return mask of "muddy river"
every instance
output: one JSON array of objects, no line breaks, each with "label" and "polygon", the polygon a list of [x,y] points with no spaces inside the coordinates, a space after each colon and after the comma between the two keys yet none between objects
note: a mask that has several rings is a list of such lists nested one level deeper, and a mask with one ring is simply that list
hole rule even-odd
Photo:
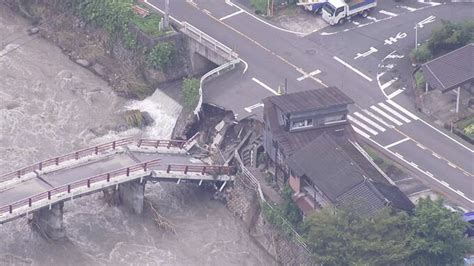
[{"label": "muddy river", "polygon": [[[60,50],[36,35],[28,36],[26,32],[28,25],[25,21],[13,15],[0,4],[0,172],[4,173],[40,160],[120,137],[143,135],[155,138],[168,138],[181,108],[178,104],[159,91],[144,101],[127,101],[116,96],[107,84],[83,68],[69,60]],[[162,216],[166,217],[175,227],[176,235],[162,230],[153,223],[149,210],[142,216],[131,215],[119,207],[111,207],[102,200],[100,193],[65,203],[64,217],[68,238],[62,241],[52,242],[42,237],[28,225],[27,219],[22,218],[0,226],[0,265],[272,265],[272,260],[248,236],[242,224],[219,202],[211,200],[211,194],[193,186],[169,184],[147,184],[146,197],[153,202]],[[120,113],[130,108],[138,108],[149,113],[158,123],[141,131],[137,129],[116,133]]]}]

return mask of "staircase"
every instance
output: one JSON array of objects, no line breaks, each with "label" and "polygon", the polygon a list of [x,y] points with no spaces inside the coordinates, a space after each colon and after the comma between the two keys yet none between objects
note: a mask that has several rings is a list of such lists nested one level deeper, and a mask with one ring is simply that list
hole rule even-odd
[{"label": "staircase", "polygon": [[256,138],[255,138],[246,146],[242,149],[241,154],[242,160],[245,166],[253,167],[257,167],[257,151],[263,144],[263,139],[261,135]]}]

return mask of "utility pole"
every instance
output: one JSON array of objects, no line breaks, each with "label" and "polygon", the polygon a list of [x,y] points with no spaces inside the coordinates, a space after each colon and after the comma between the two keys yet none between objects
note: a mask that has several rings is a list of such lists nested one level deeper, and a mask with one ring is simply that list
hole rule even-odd
[{"label": "utility pole", "polygon": [[164,29],[168,29],[169,27],[169,0],[165,0],[165,10],[163,27]]},{"label": "utility pole", "polygon": [[415,26],[415,50],[417,50],[418,44],[418,35],[417,37],[418,33],[418,23],[416,23]]}]

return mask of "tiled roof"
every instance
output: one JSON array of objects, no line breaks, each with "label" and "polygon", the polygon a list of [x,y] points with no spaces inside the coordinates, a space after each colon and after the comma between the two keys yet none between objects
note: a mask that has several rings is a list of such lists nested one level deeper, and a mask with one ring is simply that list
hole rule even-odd
[{"label": "tiled roof", "polygon": [[333,106],[345,105],[353,103],[352,99],[351,99],[336,87],[330,87],[324,88],[311,90],[276,96],[269,97],[268,99],[286,114],[308,111],[313,110],[317,110],[327,108]]},{"label": "tiled roof", "polygon": [[474,78],[474,43],[469,44],[451,52],[430,61],[422,65],[423,73],[426,79],[431,86],[444,92],[448,91],[473,80]]},{"label": "tiled roof", "polygon": [[368,180],[364,180],[364,181],[342,195],[338,197],[336,205],[340,207],[343,206],[355,210],[359,213],[363,215],[373,215],[379,210],[386,206],[387,201],[385,199],[380,193]]}]

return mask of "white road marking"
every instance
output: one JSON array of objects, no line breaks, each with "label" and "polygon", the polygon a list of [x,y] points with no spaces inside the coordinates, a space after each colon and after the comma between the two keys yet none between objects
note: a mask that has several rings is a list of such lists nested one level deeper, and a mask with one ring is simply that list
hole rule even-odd
[{"label": "white road marking", "polygon": [[370,135],[367,134],[358,128],[353,125],[351,125],[355,132],[359,134],[368,139],[370,139]]},{"label": "white road marking", "polygon": [[448,162],[448,165],[454,168],[457,168],[456,165],[450,162]]},{"label": "white road marking", "polygon": [[379,122],[390,128],[393,128],[394,126],[385,122],[384,120],[374,114],[368,110],[364,109],[363,112],[364,112]]},{"label": "white road marking", "polygon": [[385,101],[396,108],[400,111],[414,120],[418,120],[419,118],[415,115],[404,108],[395,102],[389,99],[389,100]]},{"label": "white road marking", "polygon": [[416,145],[420,148],[424,150],[427,148],[422,145],[418,143]]},{"label": "white road marking", "polygon": [[395,97],[399,94],[405,91],[405,88],[401,89],[399,89],[387,96],[388,99],[391,99]]},{"label": "white road marking", "polygon": [[379,103],[379,107],[380,106],[391,113],[396,116],[400,119],[407,123],[408,123],[411,121],[405,117],[390,107],[386,105],[383,103]]},{"label": "white road marking", "polygon": [[396,152],[395,151],[394,155],[401,159],[405,158],[400,154]]},{"label": "white road marking", "polygon": [[457,192],[458,193],[463,196],[465,195],[462,191],[458,190],[456,190]]},{"label": "white road marking", "polygon": [[347,63],[341,59],[336,56],[333,56],[334,59],[342,64],[353,71],[361,76],[370,82],[374,81],[369,77],[364,74]]},{"label": "white road marking", "polygon": [[304,75],[298,78],[297,77],[297,81],[301,81],[307,78],[318,74],[322,72],[318,69],[308,74],[304,74]]},{"label": "white road marking", "polygon": [[245,112],[246,111],[250,113],[251,113],[253,109],[255,109],[259,107],[263,107],[265,105],[262,103],[258,103],[251,106],[247,107],[244,108]]},{"label": "white road marking", "polygon": [[211,15],[212,14],[209,10],[205,9],[201,10],[208,15]]},{"label": "white road marking", "polygon": [[440,156],[436,153],[433,152],[432,155],[437,158],[440,159],[441,159],[441,156]]},{"label": "white road marking", "polygon": [[[474,200],[471,199],[465,196],[463,192],[459,193],[459,191],[457,190],[452,189],[447,182],[439,180],[439,179],[434,177],[430,172],[421,170],[420,168],[415,168],[419,171],[432,179],[437,182],[443,185],[448,189],[462,197],[464,199],[471,203],[474,203]],[[388,149],[386,149],[381,145],[377,142],[372,139],[368,138],[369,142],[370,141],[379,147],[383,149],[388,152],[388,153],[393,155],[396,156],[394,152]],[[410,164],[406,159],[400,158],[401,161],[407,164]]]},{"label": "white road marking", "polygon": [[360,23],[355,21],[352,21],[350,22],[357,26],[361,24]]},{"label": "white road marking", "polygon": [[377,112],[388,119],[392,122],[399,126],[403,125],[403,123],[402,123],[386,113],[378,108],[379,107],[373,106],[370,107],[370,108]]},{"label": "white road marking", "polygon": [[403,5],[397,7],[404,9],[405,9],[411,12],[413,12],[417,10],[417,8],[414,8]]},{"label": "white road marking", "polygon": [[252,80],[261,86],[265,89],[272,93],[276,95],[281,95],[276,91],[274,90],[264,83],[259,80],[255,78],[252,78]]},{"label": "white road marking", "polygon": [[[449,187],[449,184],[445,181],[441,181],[439,182],[448,187]],[[429,173],[429,172],[428,171],[428,173]]]},{"label": "white road marking", "polygon": [[365,57],[369,55],[378,51],[376,48],[372,47],[370,47],[369,50],[363,53],[357,53],[355,57],[353,58],[356,59],[357,59],[361,57]]},{"label": "white road marking", "polygon": [[435,21],[436,17],[431,15],[432,16],[430,16],[423,20],[417,23],[417,25],[419,28],[423,28],[425,24],[427,24],[431,23]]},{"label": "white road marking", "polygon": [[366,17],[366,18],[375,22],[379,21],[375,18],[370,16],[369,16]]},{"label": "white road marking", "polygon": [[385,128],[384,128],[368,118],[358,112],[354,112],[354,115],[358,116],[360,118],[371,125],[372,126],[377,129],[381,131],[381,132],[385,132]]},{"label": "white road marking", "polygon": [[419,168],[418,165],[413,162],[409,162],[409,164],[413,166],[413,167],[418,169]]},{"label": "white road marking", "polygon": [[404,142],[410,140],[410,139],[411,138],[407,137],[403,139],[395,142],[391,144],[385,146],[385,147],[383,148],[388,149]]},{"label": "white road marking", "polygon": [[404,58],[404,55],[391,54],[389,55],[385,58],[392,59],[400,59]]},{"label": "white road marking", "polygon": [[371,128],[361,122],[353,117],[349,115],[347,117],[350,121],[354,123],[363,129],[375,136],[376,135],[379,133],[377,132]]},{"label": "white road marking", "polygon": [[379,10],[379,13],[394,17],[398,16],[398,14],[390,12],[383,10]]},{"label": "white road marking", "polygon": [[385,83],[380,86],[381,90],[384,90],[390,86],[399,79],[396,76],[395,78]]},{"label": "white road marking", "polygon": [[427,125],[436,131],[444,136],[457,144],[466,149],[472,153],[474,152],[473,150],[461,143],[455,139],[451,137],[445,133],[433,126],[427,122],[421,119],[418,120]]},{"label": "white road marking", "polygon": [[221,18],[218,20],[222,21],[229,18],[242,13],[244,12],[242,9],[240,10],[228,15]]}]

